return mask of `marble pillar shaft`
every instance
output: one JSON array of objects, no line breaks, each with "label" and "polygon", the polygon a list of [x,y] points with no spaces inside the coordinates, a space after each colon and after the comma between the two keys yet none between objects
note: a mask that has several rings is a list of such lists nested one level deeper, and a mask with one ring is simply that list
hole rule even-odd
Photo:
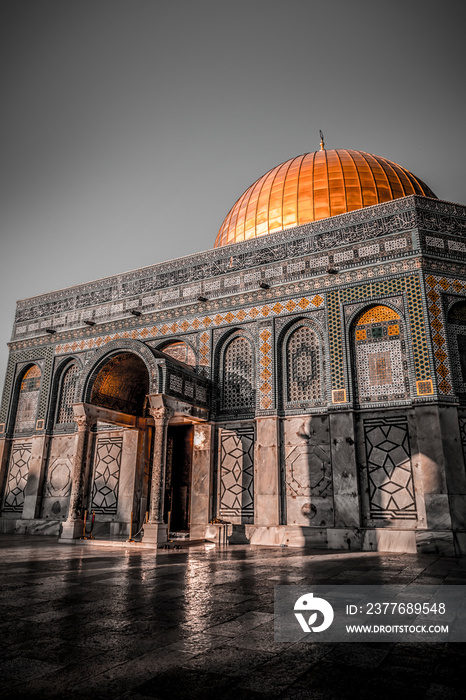
[{"label": "marble pillar shaft", "polygon": [[167,442],[168,418],[156,419],[155,418],[154,441],[152,467],[151,490],[149,514],[149,522],[159,523],[163,523],[163,511],[164,501],[165,479],[166,453]]},{"label": "marble pillar shaft", "polygon": [[84,497],[85,475],[87,471],[87,465],[88,459],[90,430],[93,424],[90,420],[80,420],[78,423],[78,431],[76,435],[76,445],[73,463],[72,483],[70,497],[68,520],[77,520],[81,518],[83,514]]}]

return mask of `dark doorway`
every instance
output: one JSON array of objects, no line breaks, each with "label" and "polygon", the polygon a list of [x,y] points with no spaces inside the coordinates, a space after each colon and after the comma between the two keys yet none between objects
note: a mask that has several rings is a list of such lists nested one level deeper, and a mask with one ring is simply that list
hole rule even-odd
[{"label": "dark doorway", "polygon": [[193,425],[182,425],[180,426],[169,426],[168,431],[165,493],[165,520],[169,525],[170,532],[185,533],[189,532],[189,524],[190,510],[189,506],[193,444]]}]

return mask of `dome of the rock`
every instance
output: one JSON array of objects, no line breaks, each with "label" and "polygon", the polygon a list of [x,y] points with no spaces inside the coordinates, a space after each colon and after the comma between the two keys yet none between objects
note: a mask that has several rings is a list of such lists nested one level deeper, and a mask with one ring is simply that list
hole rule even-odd
[{"label": "dome of the rock", "polygon": [[414,194],[437,198],[428,186],[403,167],[382,157],[360,151],[343,149],[322,150],[315,152],[307,153],[291,159],[271,169],[247,189],[230,210],[221,226],[215,242],[215,247],[224,246],[344,213]]}]

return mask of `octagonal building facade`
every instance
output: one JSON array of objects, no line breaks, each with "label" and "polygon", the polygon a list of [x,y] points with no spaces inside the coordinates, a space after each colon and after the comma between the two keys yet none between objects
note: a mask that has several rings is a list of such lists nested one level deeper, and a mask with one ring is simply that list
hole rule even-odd
[{"label": "octagonal building facade", "polygon": [[226,533],[229,541],[268,545],[309,546],[332,549],[463,554],[466,550],[466,207],[438,200],[425,183],[395,163],[360,151],[323,149],[297,157],[272,169],[245,191],[226,216],[212,250],[21,301],[17,305],[0,415],[1,531],[5,533],[47,533],[69,543],[91,530],[96,539],[124,540],[139,530],[145,544],[156,546],[179,539],[218,541]]}]

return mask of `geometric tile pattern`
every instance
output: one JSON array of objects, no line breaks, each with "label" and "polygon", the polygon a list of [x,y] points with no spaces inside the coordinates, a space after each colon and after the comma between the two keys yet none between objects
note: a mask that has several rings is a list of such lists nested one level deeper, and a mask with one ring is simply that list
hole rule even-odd
[{"label": "geometric tile pattern", "polygon": [[409,438],[407,421],[403,418],[379,418],[364,421],[364,434],[367,463],[367,471],[369,491],[369,517],[373,519],[416,519],[416,510]]},{"label": "geometric tile pattern", "polygon": [[221,477],[220,490],[220,504],[219,513],[220,517],[228,517],[232,522],[241,523],[254,523],[254,426],[245,426],[240,428],[221,430],[221,456],[220,473]]},{"label": "geometric tile pattern", "polygon": [[210,363],[210,332],[205,331],[200,334],[199,339],[199,365],[206,368]]},{"label": "geometric tile pattern", "polygon": [[116,513],[117,507],[120,470],[122,451],[122,437],[110,438],[106,437],[102,437],[97,439],[94,462],[94,475],[90,510],[94,510],[99,513],[111,514]]},{"label": "geometric tile pattern", "polygon": [[[407,362],[404,342],[399,335],[400,327],[398,314],[388,307],[378,306],[373,311],[365,312],[358,322],[355,331],[355,347],[356,377],[360,402],[400,400],[409,396],[409,386],[407,374]],[[366,322],[361,329],[361,320]],[[375,320],[378,318],[383,319],[390,318],[390,320]]]},{"label": "geometric tile pattern", "polygon": [[466,465],[466,418],[462,417],[459,420],[460,433],[462,445],[464,461]]},{"label": "geometric tile pattern", "polygon": [[453,377],[453,382],[456,393],[463,402],[466,398],[466,302],[459,302],[452,307],[448,314],[447,330],[450,365]]},{"label": "geometric tile pattern", "polygon": [[454,391],[453,388],[453,379],[451,375],[447,360],[447,336],[443,312],[441,295],[448,292],[458,294],[466,291],[466,283],[456,279],[429,275],[426,280],[428,289],[427,296],[430,321],[439,393],[446,395],[452,395]]},{"label": "geometric tile pattern", "polygon": [[40,369],[37,365],[33,365],[25,374],[21,383],[20,391],[15,422],[15,430],[34,430],[38,405],[41,377],[41,373]]},{"label": "geometric tile pattern", "polygon": [[222,409],[224,410],[249,408],[254,409],[255,403],[255,387],[254,376],[253,347],[249,340],[243,336],[236,336],[228,344],[224,352],[223,363],[222,404]]},{"label": "geometric tile pattern", "polygon": [[32,448],[32,442],[27,442],[19,443],[17,442],[13,444],[11,456],[3,510],[6,512],[22,512],[24,501],[24,494],[27,482]]},{"label": "geometric tile pattern", "polygon": [[[371,298],[385,297],[405,293],[409,312],[409,321],[412,342],[411,351],[413,355],[415,375],[416,379],[428,379],[431,375],[430,362],[424,321],[420,281],[417,275],[412,273],[403,277],[390,277],[374,280],[369,284],[365,283],[328,292],[327,297],[330,353],[332,388],[337,389],[345,389],[345,368],[343,358],[343,345],[341,335],[341,325],[340,316],[342,307],[353,304],[359,300],[364,299],[367,306]],[[378,275],[382,273],[381,266],[374,268]],[[394,263],[391,272],[397,272],[398,268]],[[386,275],[390,274],[390,270],[386,269]]]},{"label": "geometric tile pattern", "polygon": [[320,366],[320,344],[318,335],[313,329],[306,325],[302,325],[292,332],[288,339],[286,350],[287,362],[287,403],[318,400],[321,396],[321,379],[319,370]]},{"label": "geometric tile pattern", "polygon": [[259,404],[261,409],[266,410],[272,407],[273,401],[273,344],[272,335],[273,329],[271,323],[265,328],[262,323],[259,335],[259,363],[260,367],[259,388]]},{"label": "geometric tile pattern", "polygon": [[60,395],[56,419],[56,423],[61,424],[72,423],[74,419],[72,404],[74,401],[75,388],[79,372],[77,365],[73,365],[66,369],[62,379]]},{"label": "geometric tile pattern", "polygon": [[113,340],[128,338],[143,340],[149,337],[171,335],[190,330],[197,331],[202,328],[214,328],[220,325],[229,325],[257,319],[277,316],[321,307],[324,301],[321,295],[315,295],[311,297],[302,297],[295,300],[291,299],[284,303],[277,302],[270,306],[268,305],[249,307],[223,313],[218,312],[213,316],[197,317],[190,319],[186,318],[183,322],[163,323],[156,326],[149,326],[128,331],[123,331],[91,338],[58,344],[55,348],[55,355],[97,348]]}]

